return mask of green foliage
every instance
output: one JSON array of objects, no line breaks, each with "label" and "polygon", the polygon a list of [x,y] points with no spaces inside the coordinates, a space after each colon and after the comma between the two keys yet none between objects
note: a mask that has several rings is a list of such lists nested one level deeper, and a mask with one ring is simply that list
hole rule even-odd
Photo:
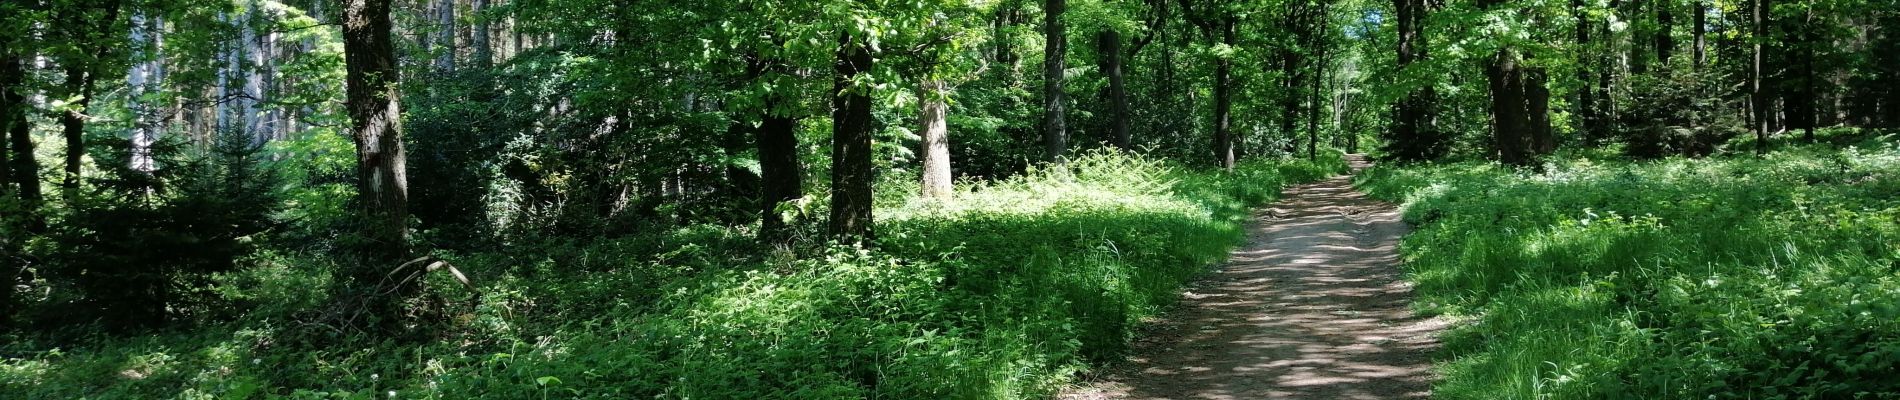
[{"label": "green foliage", "polygon": [[114,330],[153,326],[168,320],[217,310],[204,303],[213,299],[199,292],[213,274],[232,271],[253,246],[254,236],[274,226],[271,215],[281,203],[272,195],[278,178],[261,163],[262,152],[242,137],[227,134],[206,154],[186,156],[175,141],[153,147],[153,156],[164,168],[149,173],[125,168],[125,159],[104,158],[112,174],[94,181],[90,191],[72,192],[58,224],[29,250],[47,263],[37,269],[38,275],[62,286],[50,301],[61,306],[39,308],[42,312],[60,310],[37,317],[73,324],[96,322]]},{"label": "green foliage", "polygon": [[[471,302],[449,301],[443,340],[416,344],[346,336],[342,346],[298,338],[315,331],[261,316],[235,325],[205,325],[193,333],[92,341],[83,347],[55,351],[32,341],[9,344],[1,352],[26,355],[0,362],[0,397],[42,398],[84,395],[161,398],[250,397],[266,393],[294,398],[409,397],[441,398],[642,397],[750,398],[1032,398],[1046,395],[1077,370],[1121,354],[1136,327],[1175,297],[1181,284],[1217,262],[1237,240],[1247,207],[1274,199],[1282,185],[1327,177],[1345,167],[1336,153],[1319,162],[1247,162],[1232,172],[1204,172],[1124,154],[1096,151],[1064,166],[1037,170],[1008,180],[966,184],[949,200],[908,199],[885,202],[878,249],[830,248],[802,257],[762,249],[741,231],[705,225],[612,240],[578,241],[553,238],[449,257],[476,278],[480,292],[470,293],[441,276],[426,281],[427,291],[446,299],[479,296]],[[257,305],[285,311],[315,305],[286,297],[321,297],[322,276],[308,260],[264,253],[250,261],[259,265],[221,279],[234,299],[282,299]]]},{"label": "green foliage", "polygon": [[1403,253],[1422,298],[1418,304],[1464,322],[1444,339],[1454,357],[1434,394],[1451,398],[1855,398],[1900,392],[1887,374],[1899,367],[1893,354],[1900,346],[1900,277],[1900,204],[1891,194],[1900,191],[1900,149],[1889,142],[1867,149],[1810,148],[1755,158],[1608,163],[1579,158],[1556,161],[1535,175],[1474,163],[1378,169],[1364,176],[1360,185],[1378,197],[1405,201],[1405,219],[1423,227],[1403,241]]}]

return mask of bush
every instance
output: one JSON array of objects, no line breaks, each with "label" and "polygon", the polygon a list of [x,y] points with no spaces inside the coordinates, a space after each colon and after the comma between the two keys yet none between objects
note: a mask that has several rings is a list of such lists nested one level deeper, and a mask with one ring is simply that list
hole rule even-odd
[{"label": "bush", "polygon": [[[247,321],[244,327],[207,328],[195,335],[104,340],[69,353],[40,351],[32,342],[0,347],[0,353],[32,355],[0,362],[0,397],[63,398],[82,394],[137,397],[187,397],[219,393],[267,393],[291,397],[571,398],[1020,398],[1045,396],[1076,371],[1121,355],[1136,328],[1175,298],[1181,285],[1221,259],[1238,240],[1248,206],[1273,199],[1283,184],[1317,179],[1345,168],[1335,153],[1321,162],[1250,162],[1230,173],[1193,171],[1149,159],[1103,152],[1080,156],[1065,167],[1042,169],[1003,181],[963,186],[952,201],[913,199],[879,209],[881,240],[877,248],[830,248],[800,259],[762,251],[740,229],[696,227],[591,243],[549,240],[483,253],[447,255],[480,283],[480,302],[448,312],[456,328],[437,342],[398,344],[374,338],[348,338],[350,345],[310,346],[277,321]],[[272,274],[308,279],[274,266],[228,280],[240,285]],[[456,283],[435,276],[428,290],[459,295]],[[294,288],[248,283],[250,293],[295,292]],[[128,371],[142,378],[101,379]],[[296,308],[295,302],[260,306]]]},{"label": "bush", "polygon": [[1424,306],[1468,321],[1445,339],[1454,357],[1434,394],[1448,398],[1846,398],[1900,393],[1900,384],[1885,376],[1900,367],[1900,274],[1900,198],[1900,149],[1888,146],[1872,151],[1801,150],[1774,154],[1764,159],[1682,160],[1625,164],[1576,159],[1556,162],[1543,174],[1525,174],[1490,165],[1469,163],[1374,170],[1360,184],[1377,197],[1405,201],[1405,218],[1423,227],[1405,239],[1401,247]]}]

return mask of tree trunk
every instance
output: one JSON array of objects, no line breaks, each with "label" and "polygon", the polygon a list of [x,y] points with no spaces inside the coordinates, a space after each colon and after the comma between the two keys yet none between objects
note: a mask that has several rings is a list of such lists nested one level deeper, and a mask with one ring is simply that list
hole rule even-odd
[{"label": "tree trunk", "polygon": [[948,91],[946,83],[939,79],[929,79],[921,84],[920,124],[922,128],[923,163],[922,170],[922,195],[928,198],[948,198],[952,193],[952,173],[950,153],[950,146],[947,127]]},{"label": "tree trunk", "polygon": [[68,106],[69,109],[61,113],[59,118],[65,143],[64,175],[61,185],[63,189],[71,190],[77,188],[81,177],[82,160],[86,152],[86,147],[84,139],[85,115],[91,99],[90,80],[82,63],[71,60],[62,63],[65,71],[64,87],[68,96],[77,96],[77,102]]},{"label": "tree trunk", "polygon": [[1815,62],[1820,44],[1817,37],[1813,11],[1811,7],[1805,17],[1806,21],[1800,25],[1802,43],[1805,54],[1803,58],[1803,88],[1802,111],[1799,123],[1804,124],[1803,142],[1812,143],[1816,141],[1815,131],[1819,122],[1819,97],[1816,82],[1819,78]]},{"label": "tree trunk", "polygon": [[1667,68],[1675,50],[1675,43],[1672,35],[1674,20],[1674,15],[1671,9],[1672,1],[1654,1],[1650,3],[1655,7],[1658,28],[1654,38],[1657,57],[1662,68]]},{"label": "tree trunk", "polygon": [[1693,38],[1694,66],[1696,71],[1700,72],[1707,60],[1706,26],[1707,24],[1707,11],[1708,5],[1700,0],[1691,3],[1694,8],[1693,13],[1693,23],[1692,32]]},{"label": "tree trunk", "polygon": [[149,149],[156,140],[160,131],[157,126],[159,118],[152,106],[146,103],[144,97],[163,82],[158,73],[163,60],[160,51],[162,20],[140,13],[132,16],[131,38],[133,47],[140,49],[127,75],[128,96],[127,107],[133,119],[128,152],[128,169],[148,173],[155,171],[156,167]]},{"label": "tree trunk", "polygon": [[833,237],[846,242],[865,242],[873,237],[872,193],[873,174],[872,153],[872,102],[868,88],[853,84],[859,76],[871,72],[873,65],[873,58],[864,42],[848,33],[843,35],[836,55],[832,106],[833,130],[831,199],[829,231]]},{"label": "tree trunk", "polygon": [[1582,0],[1571,0],[1572,15],[1577,21],[1575,31],[1576,42],[1579,48],[1575,62],[1578,67],[1576,71],[1577,81],[1583,85],[1578,91],[1579,101],[1576,107],[1579,115],[1579,132],[1586,145],[1595,145],[1599,119],[1596,92],[1591,86],[1594,82],[1590,66],[1591,56],[1591,33],[1593,25],[1589,20]]},{"label": "tree trunk", "polygon": [[438,18],[440,31],[435,36],[441,49],[436,58],[436,69],[443,71],[450,71],[454,69],[456,47],[455,0],[438,0],[438,8],[435,13]]},{"label": "tree trunk", "polygon": [[[16,124],[23,126],[27,123],[24,112],[27,106],[24,96],[15,91],[24,87],[24,71],[22,67],[23,60],[17,55],[15,38],[0,38],[0,199],[13,194],[15,164],[12,161],[10,133]],[[5,315],[0,315],[0,321],[5,321]],[[5,291],[4,295],[10,295],[12,291]]]},{"label": "tree trunk", "polygon": [[[1436,102],[1435,88],[1428,82],[1424,87],[1412,90],[1405,94],[1397,104],[1391,135],[1389,156],[1395,159],[1416,161],[1434,159],[1442,155],[1445,145],[1430,124],[1431,114]],[[1427,8],[1425,0],[1394,0],[1398,36],[1397,45],[1397,68],[1402,71],[1428,57],[1424,25]]]},{"label": "tree trunk", "polygon": [[1767,31],[1769,0],[1753,0],[1751,8],[1752,38],[1752,56],[1749,86],[1754,117],[1753,126],[1756,136],[1758,154],[1765,154],[1769,145],[1767,140],[1768,128],[1771,119],[1769,113],[1772,108],[1764,84],[1765,77],[1764,73],[1765,43],[1767,39]]},{"label": "tree trunk", "polygon": [[1557,149],[1558,145],[1549,116],[1549,106],[1550,92],[1547,86],[1547,72],[1542,68],[1528,68],[1524,75],[1524,82],[1528,128],[1531,138],[1532,149],[1536,155],[1547,155],[1552,153]]},{"label": "tree trunk", "polygon": [[782,242],[789,239],[788,225],[778,210],[780,205],[803,197],[803,173],[798,152],[798,142],[796,134],[799,118],[777,109],[787,106],[779,94],[767,93],[760,124],[755,134],[762,183],[761,190],[761,239],[770,242]]},{"label": "tree trunk", "polygon": [[[0,103],[7,114],[0,117],[9,122],[6,133],[9,137],[10,165],[12,172],[8,177],[18,185],[17,193],[25,208],[21,214],[33,215],[43,198],[39,165],[35,157],[35,146],[30,133],[31,123],[27,116],[30,106],[27,101],[24,64],[25,57],[5,59],[5,65],[0,65]],[[13,46],[21,45],[13,38],[0,38]],[[6,49],[16,52],[9,55],[22,54],[16,49]]]},{"label": "tree trunk", "polygon": [[1131,118],[1127,96],[1123,67],[1123,38],[1119,31],[1109,29],[1101,32],[1099,40],[1100,46],[1099,53],[1103,61],[1101,67],[1104,73],[1109,79],[1108,94],[1110,99],[1111,137],[1110,144],[1121,149],[1131,149],[1132,134],[1130,125]]},{"label": "tree trunk", "polygon": [[[1216,61],[1214,92],[1214,125],[1213,150],[1218,166],[1226,170],[1231,170],[1235,167],[1234,141],[1231,127],[1232,87],[1232,57],[1222,57]],[[1221,32],[1222,43],[1232,45],[1236,38],[1233,17],[1223,17]]]},{"label": "tree trunk", "polygon": [[387,266],[379,263],[398,260],[407,255],[407,189],[405,159],[401,128],[400,95],[396,84],[399,78],[390,33],[389,0],[347,0],[343,25],[347,86],[346,107],[352,123],[351,128],[357,154],[358,205],[364,214],[364,236],[369,242],[366,261],[377,262],[359,268],[355,277],[359,284],[372,284],[367,280],[377,278]]},{"label": "tree trunk", "polygon": [[1045,22],[1044,116],[1043,127],[1043,137],[1047,158],[1052,162],[1063,163],[1067,148],[1066,119],[1065,121],[1066,105],[1064,84],[1066,67],[1066,25],[1062,19],[1066,9],[1066,0],[1044,0]]},{"label": "tree trunk", "polygon": [[476,15],[472,35],[472,43],[474,60],[477,68],[486,69],[492,66],[494,60],[491,44],[491,35],[489,18],[486,12],[490,0],[471,0],[472,11]]},{"label": "tree trunk", "polygon": [[1518,65],[1517,55],[1514,49],[1505,48],[1498,51],[1487,67],[1487,74],[1491,95],[1491,112],[1493,120],[1494,150],[1502,162],[1511,165],[1528,165],[1528,159],[1524,153],[1526,148],[1524,140],[1529,121],[1525,105],[1524,79]]}]

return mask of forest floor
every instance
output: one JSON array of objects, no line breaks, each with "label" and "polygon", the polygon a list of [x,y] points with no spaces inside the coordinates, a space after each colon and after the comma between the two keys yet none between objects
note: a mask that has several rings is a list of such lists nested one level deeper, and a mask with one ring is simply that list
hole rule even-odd
[{"label": "forest floor", "polygon": [[[1177,308],[1158,321],[1137,342],[1128,361],[1059,396],[1063,399],[1381,399],[1428,398],[1433,379],[1432,352],[1439,346],[1435,334],[1447,325],[1443,319],[1418,316],[1411,310],[1412,285],[1403,279],[1397,244],[1408,229],[1395,206],[1370,199],[1354,189],[1349,176],[1339,176],[1321,182],[1288,188],[1282,201],[1254,212],[1246,245],[1237,249],[1225,265],[1188,288]],[[1355,172],[1368,166],[1363,156],[1349,156]]]}]

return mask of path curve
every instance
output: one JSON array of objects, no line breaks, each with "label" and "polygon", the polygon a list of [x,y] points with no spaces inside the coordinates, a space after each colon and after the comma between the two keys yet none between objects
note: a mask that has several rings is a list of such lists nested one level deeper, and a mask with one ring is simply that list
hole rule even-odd
[{"label": "path curve", "polygon": [[[1409,229],[1394,206],[1367,198],[1352,188],[1348,175],[1290,188],[1280,202],[1255,212],[1249,227],[1247,244],[1233,252],[1228,263],[1188,288],[1179,305],[1136,343],[1131,359],[1095,380],[1057,396],[1066,400],[1129,399],[1428,399],[1432,382],[1431,355],[1438,345],[1435,334],[1447,325],[1440,319],[1417,316],[1411,310],[1411,285],[1403,280],[1396,243]],[[1361,156],[1349,156],[1355,172],[1367,165]]]}]

